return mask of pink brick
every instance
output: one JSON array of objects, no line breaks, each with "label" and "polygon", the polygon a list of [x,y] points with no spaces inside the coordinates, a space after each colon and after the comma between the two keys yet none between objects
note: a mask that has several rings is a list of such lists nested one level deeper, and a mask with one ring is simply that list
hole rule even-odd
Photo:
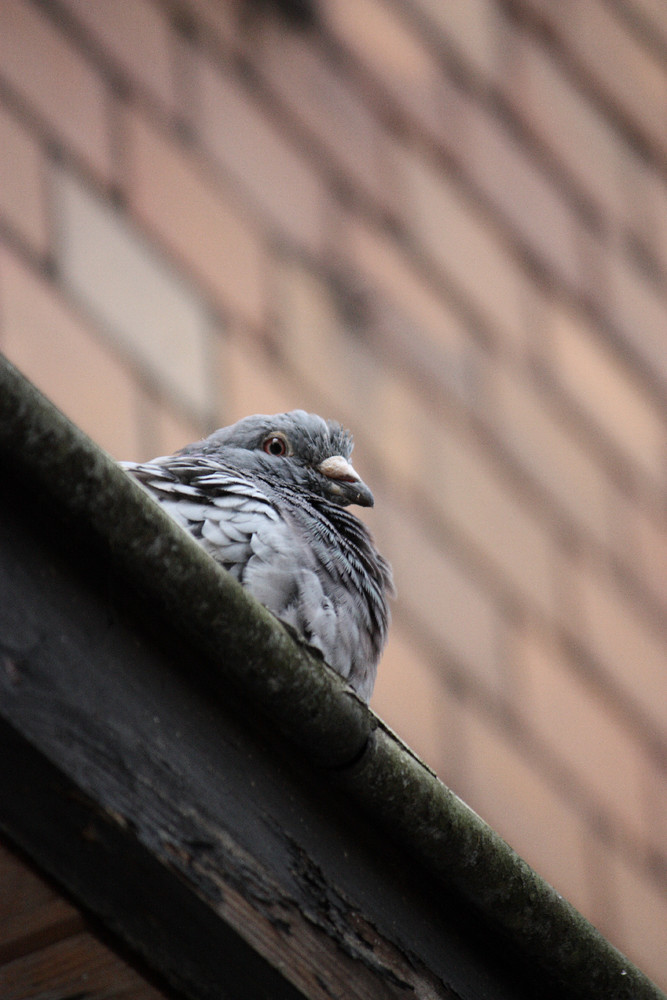
[{"label": "pink brick", "polygon": [[632,230],[637,234],[662,269],[663,273],[667,272],[667,184],[658,164],[649,163],[636,154],[630,160],[626,173],[625,200]]},{"label": "pink brick", "polygon": [[612,502],[616,488],[592,455],[580,443],[578,434],[558,419],[548,398],[531,387],[527,381],[511,375],[495,363],[489,379],[496,407],[494,425],[495,432],[525,469],[529,476],[547,490],[555,502],[583,533],[590,535],[603,544],[610,543]]},{"label": "pink brick", "polygon": [[365,102],[363,93],[353,88],[342,67],[336,66],[320,49],[311,35],[285,31],[282,25],[270,19],[247,49],[254,60],[258,71],[295,117],[309,129],[323,149],[317,153],[328,169],[344,175],[347,182],[381,203],[389,203],[382,151],[385,135],[380,123]]},{"label": "pink brick", "polygon": [[663,112],[667,104],[667,65],[660,59],[651,46],[642,43],[632,30],[631,26],[600,0],[585,0],[585,2],[567,5],[567,11],[562,13],[562,28],[568,43],[585,67],[595,78],[601,87],[663,153],[667,150],[667,120]]},{"label": "pink brick", "polygon": [[108,95],[102,82],[92,67],[47,20],[38,13],[37,8],[23,0],[4,0],[0,6],[0,74],[24,97],[53,134],[105,179],[110,175],[110,143],[107,129]]},{"label": "pink brick", "polygon": [[323,243],[325,216],[328,200],[325,185],[315,169],[295,146],[286,138],[280,122],[265,113],[235,78],[206,59],[200,61],[201,111],[201,129],[204,146],[251,207],[254,215],[280,238],[286,238],[310,250],[318,250]]},{"label": "pink brick", "polygon": [[496,78],[502,65],[502,21],[499,8],[492,0],[447,0],[446,5],[439,0],[415,0],[415,6],[425,14],[433,25],[447,42],[455,46],[460,57],[477,71],[490,78]]},{"label": "pink brick", "polygon": [[217,41],[221,41],[228,45],[235,44],[239,41],[238,34],[238,23],[242,10],[239,0],[226,0],[222,3],[217,0],[187,0],[187,5],[197,24],[205,26],[213,35]]},{"label": "pink brick", "polygon": [[644,811],[647,824],[647,841],[651,849],[664,866],[667,862],[667,769],[662,761],[654,757],[649,762],[643,773]]},{"label": "pink brick", "polygon": [[264,247],[256,228],[249,217],[242,214],[228,188],[216,182],[194,157],[179,149],[177,142],[158,130],[141,115],[132,112],[127,118],[130,158],[128,189],[130,202],[143,223],[180,258],[185,268],[192,271],[223,309],[240,314],[246,321],[260,325],[264,316]]},{"label": "pink brick", "polygon": [[628,216],[624,195],[624,179],[627,159],[631,155],[623,136],[592,102],[586,91],[576,86],[549,49],[528,35],[523,33],[519,38],[518,49],[509,84],[512,101],[530,127],[555,154],[557,158],[598,209],[609,213],[614,222]]},{"label": "pink brick", "polygon": [[610,854],[610,873],[619,913],[619,929],[611,940],[663,990],[667,990],[667,953],[664,946],[667,939],[667,897],[663,884],[651,879],[647,872],[642,872],[637,865],[637,858],[626,858]]},{"label": "pink brick", "polygon": [[128,4],[108,3],[104,0],[66,0],[66,4],[78,20],[82,22],[124,75],[156,97],[171,111],[175,108],[175,100],[170,30],[168,19],[151,0],[134,0]]},{"label": "pink brick", "polygon": [[260,343],[251,335],[237,327],[220,345],[219,368],[222,389],[221,424],[227,424],[253,413],[274,413],[285,412],[297,408],[311,408],[312,403],[307,402],[304,387],[296,380],[292,381],[287,376],[284,368],[262,349]]},{"label": "pink brick", "polygon": [[667,521],[663,511],[650,511],[632,503],[627,515],[631,523],[631,536],[633,544],[633,552],[636,568],[645,586],[649,588],[663,607],[667,608]]},{"label": "pink brick", "polygon": [[510,245],[470,196],[456,186],[446,172],[423,160],[411,151],[403,151],[395,166],[401,182],[400,206],[404,223],[417,245],[451,282],[462,291],[474,309],[480,312],[492,329],[496,327],[502,335],[514,339],[525,318],[525,307],[528,295],[528,281]]},{"label": "pink brick", "polygon": [[[487,689],[496,690],[502,685],[498,649],[499,617],[491,599],[446,551],[439,549],[431,538],[425,535],[416,519],[410,517],[409,508],[396,507],[386,494],[369,519],[394,567],[396,583],[400,594],[402,620],[410,620],[415,631],[434,648],[439,646],[443,658],[453,655],[471,675]],[[401,524],[401,531],[396,530],[396,524]]]},{"label": "pink brick", "polygon": [[601,569],[582,566],[571,581],[572,592],[581,615],[581,638],[614,687],[621,693],[623,698],[644,716],[657,733],[667,734],[667,673],[664,668],[667,657],[667,640],[661,627],[627,595],[620,592],[609,577]]},{"label": "pink brick", "polygon": [[502,127],[499,121],[477,104],[471,104],[460,152],[466,171],[492,202],[501,219],[505,220],[543,265],[554,272],[556,278],[576,288],[580,285],[579,239],[582,226],[571,206],[518,140]]},{"label": "pink brick", "polygon": [[447,354],[449,364],[458,368],[470,342],[469,334],[444,295],[438,293],[416,269],[398,242],[389,235],[371,226],[358,216],[349,216],[342,245],[343,253],[366,279],[377,296],[394,301],[418,327],[420,332],[434,345]]},{"label": "pink brick", "polygon": [[38,254],[45,254],[48,244],[48,234],[45,189],[45,166],[42,151],[34,136],[22,127],[18,120],[0,107],[0,214],[8,225],[20,235]]},{"label": "pink brick", "polygon": [[443,717],[448,714],[448,693],[434,666],[417,650],[414,631],[394,623],[389,642],[380,664],[372,704],[373,709],[393,728],[400,731],[402,737],[424,760],[447,780],[452,780],[445,747],[450,735],[443,723]]},{"label": "pink brick", "polygon": [[576,779],[586,791],[589,805],[612,814],[612,822],[623,827],[639,840],[648,834],[644,796],[643,776],[649,766],[649,759],[642,747],[640,736],[615,713],[598,686],[586,678],[558,647],[553,638],[534,629],[525,628],[514,634],[510,653],[513,666],[519,678],[523,695],[518,703],[525,724],[539,735],[575,775]]},{"label": "pink brick", "polygon": [[62,300],[57,290],[35,275],[6,251],[0,249],[0,345],[3,351],[59,408],[103,447],[119,458],[134,456],[139,448],[136,405],[138,398],[138,390],[131,372],[103,342],[95,330],[86,326]]},{"label": "pink brick", "polygon": [[203,416],[211,411],[208,347],[211,331],[210,311],[202,295],[167,263],[163,252],[152,245],[125,216],[64,170],[54,172],[53,187],[57,236],[56,245],[59,274],[73,297],[93,316],[120,352],[147,378],[193,414]]},{"label": "pink brick", "polygon": [[463,719],[465,777],[463,797],[529,864],[562,894],[585,914],[590,907],[591,898],[588,884],[585,845],[590,841],[591,833],[573,806],[557,794],[537,770],[529,748],[517,746],[507,735],[496,728],[487,717],[482,718],[468,708]]},{"label": "pink brick", "polygon": [[644,24],[667,44],[667,19],[665,16],[665,7],[661,0],[632,0],[632,7],[639,12]]},{"label": "pink brick", "polygon": [[311,384],[317,387],[324,399],[336,401],[343,410],[355,399],[354,369],[360,370],[357,360],[366,353],[362,344],[359,351],[351,351],[344,338],[345,334],[331,289],[325,281],[295,260],[289,259],[276,262],[273,284],[275,299],[273,307],[277,326],[281,333],[281,349],[287,362],[297,377],[306,385]]},{"label": "pink brick", "polygon": [[145,457],[154,457],[158,455],[170,454],[190,443],[199,440],[207,435],[209,429],[201,422],[197,423],[184,417],[167,406],[158,404],[155,415],[157,446],[153,455]]},{"label": "pink brick", "polygon": [[658,483],[664,482],[664,464],[667,451],[667,424],[658,404],[654,402],[636,372],[621,360],[605,341],[604,334],[595,331],[581,314],[556,303],[551,317],[550,330],[551,349],[550,360],[554,375],[583,411],[592,418],[632,463],[636,463]]},{"label": "pink brick", "polygon": [[445,143],[449,143],[452,132],[456,132],[455,120],[461,116],[462,102],[460,91],[444,75],[424,39],[398,11],[395,5],[376,0],[329,0],[323,11],[329,28],[342,43],[352,51],[361,64],[363,75],[369,75],[371,89],[379,82],[380,92],[374,94],[375,101],[385,108],[387,93],[402,115],[404,126],[411,131],[416,124],[427,129]]},{"label": "pink brick", "polygon": [[446,522],[453,526],[458,538],[469,547],[471,560],[481,561],[496,586],[513,594],[538,613],[549,616],[556,612],[556,553],[547,522],[542,523],[529,504],[524,501],[499,463],[482,447],[474,434],[464,427],[448,425],[435,419],[433,410],[416,395],[409,413],[409,426],[415,454],[421,459],[421,488]]},{"label": "pink brick", "polygon": [[665,331],[667,327],[667,294],[618,251],[610,250],[606,257],[606,285],[600,298],[600,304],[632,349],[662,382],[667,386],[667,352],[665,348]]}]

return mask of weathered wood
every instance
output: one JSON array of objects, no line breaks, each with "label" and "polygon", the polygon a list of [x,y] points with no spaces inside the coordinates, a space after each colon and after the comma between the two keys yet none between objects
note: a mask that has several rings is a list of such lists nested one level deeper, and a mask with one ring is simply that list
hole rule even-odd
[{"label": "weathered wood", "polygon": [[3,1000],[27,1000],[34,997],[84,997],[88,1000],[127,1000],[132,995],[138,1000],[165,1000],[164,994],[144,981],[141,976],[89,933],[81,932],[34,951],[0,968],[0,984]]}]

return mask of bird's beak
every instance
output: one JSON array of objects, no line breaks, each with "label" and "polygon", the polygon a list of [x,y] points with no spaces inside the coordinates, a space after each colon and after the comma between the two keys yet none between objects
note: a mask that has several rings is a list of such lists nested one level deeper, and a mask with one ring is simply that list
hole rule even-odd
[{"label": "bird's beak", "polygon": [[356,504],[371,508],[374,504],[374,498],[372,493],[349,462],[343,456],[331,456],[321,462],[317,468],[319,472],[331,481],[330,492],[335,500],[343,505],[350,504]]}]

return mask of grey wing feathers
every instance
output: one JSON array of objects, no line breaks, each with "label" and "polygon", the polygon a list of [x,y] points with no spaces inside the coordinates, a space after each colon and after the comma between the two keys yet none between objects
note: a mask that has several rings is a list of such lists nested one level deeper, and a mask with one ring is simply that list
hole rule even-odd
[{"label": "grey wing feathers", "polygon": [[200,459],[195,462],[191,459],[170,457],[168,464],[157,460],[141,465],[124,463],[124,467],[150,491],[175,521],[191,533],[210,554],[238,579],[242,579],[244,569],[253,554],[253,538],[267,523],[277,523],[279,516],[265,495],[251,482],[232,471],[227,473],[221,469],[219,464]]},{"label": "grey wing feathers", "polygon": [[247,475],[201,455],[184,454],[154,460],[140,466],[124,462],[124,467],[164,506],[166,511],[266,607],[322,653],[324,659],[348,681],[362,697],[369,698],[372,691],[378,660],[386,639],[389,617],[386,595],[392,592],[391,570],[375,549],[366,527],[347,510],[307,491],[300,492],[285,484],[268,483],[260,474]]}]

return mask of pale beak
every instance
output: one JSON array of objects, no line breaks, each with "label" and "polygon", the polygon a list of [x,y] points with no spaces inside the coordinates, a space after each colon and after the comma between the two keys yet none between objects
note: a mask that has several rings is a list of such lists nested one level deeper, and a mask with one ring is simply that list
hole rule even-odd
[{"label": "pale beak", "polygon": [[374,503],[373,495],[348,460],[339,455],[329,457],[321,462],[317,468],[319,472],[331,481],[330,492],[337,501],[343,504],[357,504],[363,506],[372,507]]}]

